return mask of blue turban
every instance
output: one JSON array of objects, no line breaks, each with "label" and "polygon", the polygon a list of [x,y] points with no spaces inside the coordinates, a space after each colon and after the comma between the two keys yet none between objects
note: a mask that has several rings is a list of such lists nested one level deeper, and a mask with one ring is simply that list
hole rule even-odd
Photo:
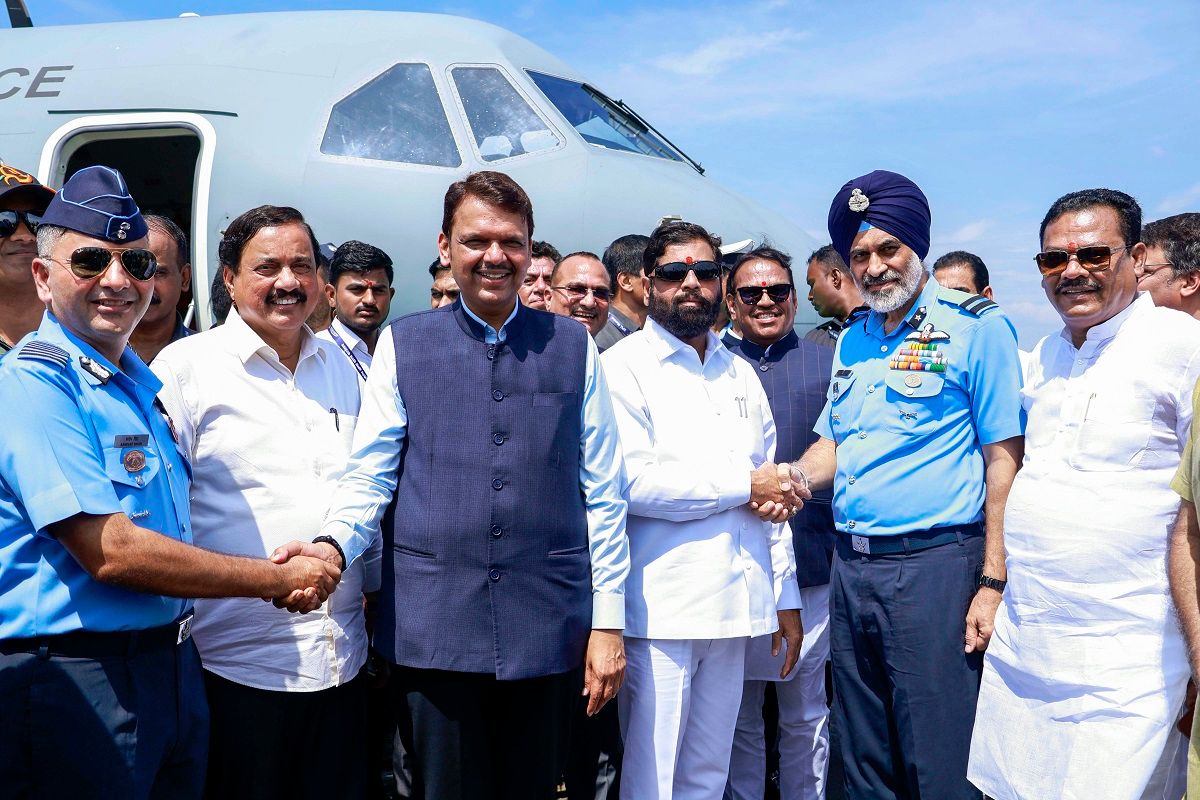
[{"label": "blue turban", "polygon": [[927,199],[921,190],[908,177],[889,171],[877,170],[846,183],[834,198],[828,216],[828,228],[834,248],[848,265],[851,244],[865,223],[878,228],[896,237],[924,260],[928,254],[930,243],[931,215]]},{"label": "blue turban", "polygon": [[81,169],[73,175],[51,201],[42,219],[43,224],[58,226],[81,233],[89,237],[119,244],[140,239],[147,235],[148,229],[136,203],[130,194],[124,178],[117,170],[104,166],[90,166]]}]

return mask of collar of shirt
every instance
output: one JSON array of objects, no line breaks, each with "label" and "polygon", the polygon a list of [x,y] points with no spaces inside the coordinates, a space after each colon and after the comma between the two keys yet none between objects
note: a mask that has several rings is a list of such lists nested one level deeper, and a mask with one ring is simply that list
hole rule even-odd
[{"label": "collar of shirt", "polygon": [[345,325],[335,316],[331,323],[330,328],[336,331],[338,335],[352,351],[359,351],[363,354],[369,355],[365,342],[353,331],[349,327]]},{"label": "collar of shirt", "polygon": [[491,344],[505,341],[507,334],[506,329],[516,316],[521,306],[521,302],[515,302],[513,310],[498,331],[471,310],[461,296],[458,301],[467,315],[484,329],[484,343]]},{"label": "collar of shirt", "polygon": [[921,308],[932,309],[937,300],[938,293],[941,287],[932,276],[927,276],[925,285],[919,293],[905,317],[905,321],[890,333],[884,333],[885,314],[872,310],[867,317],[864,329],[868,334],[878,339],[885,339],[899,334],[906,335],[911,332],[909,323],[912,318]]},{"label": "collar of shirt", "polygon": [[709,365],[718,361],[725,363],[731,356],[715,333],[710,330],[706,335],[705,357],[702,364],[695,349],[672,334],[651,318],[647,318],[646,325],[642,330],[646,332],[652,351],[659,361],[675,360],[687,366],[699,368],[698,371],[708,370]]},{"label": "collar of shirt", "polygon": [[798,336],[793,329],[776,341],[764,348],[747,338],[734,339],[732,343],[726,343],[727,347],[737,346],[748,357],[755,360],[770,357],[773,350],[777,354],[785,352],[795,346],[798,341]]},{"label": "collar of shirt", "polygon": [[[240,316],[235,308],[232,308],[223,326],[225,335],[230,338],[232,351],[239,357],[243,364],[249,361],[253,356],[258,355],[269,363],[284,368],[276,351],[261,338]],[[317,357],[324,361],[325,352],[320,348],[312,331],[306,325],[301,328],[302,342],[298,364],[310,357]]]},{"label": "collar of shirt", "polygon": [[[1120,330],[1136,312],[1154,306],[1153,300],[1148,293],[1138,293],[1133,301],[1118,313],[1101,323],[1094,326],[1088,330],[1084,343],[1079,350],[1089,349],[1115,337]],[[1074,350],[1070,329],[1065,326],[1059,334]]]},{"label": "collar of shirt", "polygon": [[[116,366],[92,346],[64,326],[48,309],[36,333],[37,339],[56,344],[71,353],[76,367],[79,368],[78,358],[82,356],[90,359],[117,376],[123,376],[149,394],[150,401],[162,389],[162,383],[127,345],[120,360],[120,367]],[[101,379],[84,369],[82,373],[89,383],[99,383]]]}]

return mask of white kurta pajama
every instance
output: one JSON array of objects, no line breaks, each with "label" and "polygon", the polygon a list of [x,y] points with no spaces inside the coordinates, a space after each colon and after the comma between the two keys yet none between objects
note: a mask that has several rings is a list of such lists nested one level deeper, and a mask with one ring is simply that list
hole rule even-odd
[{"label": "white kurta pajama", "polygon": [[775,428],[768,401],[753,367],[728,351],[712,333],[708,335],[703,363],[695,350],[649,319],[644,328],[615,344],[601,356],[613,400],[628,477],[630,570],[625,589],[626,680],[618,698],[625,747],[621,791],[624,800],[716,800],[723,793],[742,687],[746,640],[778,629],[777,610],[801,607],[790,525],[765,523],[749,510],[750,473],[775,455]]},{"label": "white kurta pajama", "polygon": [[1042,339],[1026,362],[1022,402],[1028,415],[1024,463],[1013,484],[1004,514],[1008,583],[986,654],[967,778],[996,800],[1137,800],[1151,781],[1183,702],[1189,669],[1168,588],[1166,566],[1168,537],[1179,502],[1170,486],[1191,421],[1191,389],[1200,374],[1200,323],[1179,312],[1157,308],[1145,294],[1117,316],[1090,330],[1083,346],[1076,351],[1065,332]]}]

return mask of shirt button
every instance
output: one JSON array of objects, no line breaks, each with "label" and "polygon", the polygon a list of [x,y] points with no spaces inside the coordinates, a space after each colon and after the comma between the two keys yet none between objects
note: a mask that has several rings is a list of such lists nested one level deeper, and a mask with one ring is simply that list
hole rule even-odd
[{"label": "shirt button", "polygon": [[493,437],[493,442],[497,445],[501,445],[504,441],[504,436],[500,433],[496,433]]},{"label": "shirt button", "polygon": [[490,530],[491,536],[495,538],[500,538],[503,533],[503,529],[498,525],[493,525]]},{"label": "shirt button", "polygon": [[504,398],[504,394],[501,390],[493,390],[492,395],[493,399],[498,402]]},{"label": "shirt button", "polygon": [[498,491],[502,489],[503,485],[503,481],[498,478],[493,480],[492,485],[493,489]]},{"label": "shirt button", "polygon": [[856,476],[850,476],[848,479],[848,483],[851,484],[855,484],[856,482]]},{"label": "shirt button", "polygon": [[487,351],[487,358],[492,361],[495,357],[496,350],[495,345],[489,345]]},{"label": "shirt button", "polygon": [[848,528],[854,529],[856,525],[855,521],[849,521],[847,524]]},{"label": "shirt button", "polygon": [[488,574],[489,578],[492,582],[497,582],[501,579],[501,574],[499,570],[495,569],[491,569]]},{"label": "shirt button", "polygon": [[872,385],[867,388],[867,392],[870,393],[874,393],[875,391],[875,387],[876,386]]},{"label": "shirt button", "polygon": [[768,366],[765,364],[763,364],[759,366],[759,371],[764,372],[768,371]]},{"label": "shirt button", "polygon": [[863,431],[859,433],[859,437],[857,438],[863,439],[867,438],[867,432]]},{"label": "shirt button", "polygon": [[168,471],[173,471],[173,465],[169,464],[167,464],[167,467],[166,467]]},{"label": "shirt button", "polygon": [[882,352],[887,352],[888,348],[886,345],[881,345],[880,350]]}]

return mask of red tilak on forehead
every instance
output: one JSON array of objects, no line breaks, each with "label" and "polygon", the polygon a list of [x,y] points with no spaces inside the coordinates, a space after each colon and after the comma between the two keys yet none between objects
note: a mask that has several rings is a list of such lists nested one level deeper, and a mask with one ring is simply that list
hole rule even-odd
[{"label": "red tilak on forehead", "polygon": [[685,259],[685,263],[689,265],[693,264],[694,263],[694,259],[690,256],[686,256]]},{"label": "red tilak on forehead", "polygon": [[768,285],[766,280],[761,280],[760,282],[760,286],[763,287],[767,287]]},{"label": "red tilak on forehead", "polygon": [[1069,254],[1073,254],[1077,252],[1078,248],[1077,243],[1073,241],[1068,241],[1067,251]]}]

